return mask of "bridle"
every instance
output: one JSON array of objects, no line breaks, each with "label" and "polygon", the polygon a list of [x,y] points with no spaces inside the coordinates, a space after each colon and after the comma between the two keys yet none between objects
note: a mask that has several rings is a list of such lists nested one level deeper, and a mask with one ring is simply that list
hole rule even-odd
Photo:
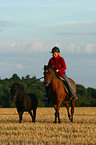
[{"label": "bridle", "polygon": [[[54,72],[50,72],[47,68],[44,73],[44,81],[46,86],[47,84],[47,86],[51,83],[53,83],[51,82],[55,79],[55,75]],[[52,75],[52,77],[50,81],[49,82],[45,80],[47,72],[48,73],[50,74],[48,75]]]}]

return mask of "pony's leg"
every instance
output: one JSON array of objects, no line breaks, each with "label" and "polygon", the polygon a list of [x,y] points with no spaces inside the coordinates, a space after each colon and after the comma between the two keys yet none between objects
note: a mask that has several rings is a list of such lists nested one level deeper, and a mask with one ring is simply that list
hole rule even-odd
[{"label": "pony's leg", "polygon": [[32,118],[32,123],[33,121],[33,116],[31,110],[28,111],[28,112]]},{"label": "pony's leg", "polygon": [[59,115],[59,110],[58,112],[58,123],[62,123],[61,122]]},{"label": "pony's leg", "polygon": [[60,103],[58,105],[54,105],[55,111],[55,119],[54,123],[57,123],[57,117],[58,119],[58,123],[61,123],[59,115]]},{"label": "pony's leg", "polygon": [[33,111],[33,122],[35,122],[36,116],[36,108],[34,108]]},{"label": "pony's leg", "polygon": [[59,114],[59,111],[61,103],[60,101],[57,106],[58,106],[57,109],[58,119],[58,123],[62,123],[61,122]]},{"label": "pony's leg", "polygon": [[55,109],[55,119],[54,123],[57,123],[57,115],[58,117],[57,109],[57,105],[53,105]]},{"label": "pony's leg", "polygon": [[71,119],[70,119],[72,123],[73,121],[73,116],[74,112],[75,102],[74,100],[71,100]]},{"label": "pony's leg", "polygon": [[57,123],[57,119],[58,115],[57,109],[55,109],[55,119],[54,123]]},{"label": "pony's leg", "polygon": [[21,111],[18,112],[19,116],[19,123],[21,123],[22,119],[23,112]]},{"label": "pony's leg", "polygon": [[67,108],[67,111],[69,119],[70,119],[69,107],[68,103],[69,102],[65,103],[65,107]]},{"label": "pony's leg", "polygon": [[61,122],[59,115],[59,109],[54,109],[56,110],[55,115],[55,119],[54,123],[57,123],[57,117],[58,119],[58,123],[62,123]]}]

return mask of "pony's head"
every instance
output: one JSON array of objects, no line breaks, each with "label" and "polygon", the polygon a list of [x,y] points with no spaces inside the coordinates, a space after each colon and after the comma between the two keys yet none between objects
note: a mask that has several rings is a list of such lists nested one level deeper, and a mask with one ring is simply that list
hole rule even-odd
[{"label": "pony's head", "polygon": [[19,100],[18,95],[20,92],[21,91],[25,90],[24,89],[24,87],[18,83],[14,83],[11,87],[10,93],[11,93],[13,103],[14,101],[15,103],[18,98]]},{"label": "pony's head", "polygon": [[56,75],[56,73],[54,69],[55,68],[53,68],[50,66],[48,66],[44,65],[44,84],[46,88],[51,82],[52,82]]}]

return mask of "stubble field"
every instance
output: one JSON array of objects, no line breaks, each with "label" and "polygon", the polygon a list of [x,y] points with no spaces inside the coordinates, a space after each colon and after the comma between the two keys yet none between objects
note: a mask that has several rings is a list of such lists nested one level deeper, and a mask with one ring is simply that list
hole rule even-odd
[{"label": "stubble field", "polygon": [[35,145],[65,145],[89,145],[96,145],[96,107],[90,107],[92,108],[84,107],[86,108],[82,107],[75,108],[74,119],[74,123],[71,123],[68,118],[67,115],[67,111],[65,107],[64,108],[60,108],[60,115],[62,123],[58,124],[54,124],[54,108],[37,108],[37,112],[36,123],[32,123],[31,120],[31,118],[28,113],[24,113],[23,116],[23,120],[21,124],[19,123],[18,122],[18,115],[16,109],[11,108],[9,109],[6,108],[0,109],[0,144],[9,145],[18,145],[16,144],[23,145],[28,145],[26,144]]}]

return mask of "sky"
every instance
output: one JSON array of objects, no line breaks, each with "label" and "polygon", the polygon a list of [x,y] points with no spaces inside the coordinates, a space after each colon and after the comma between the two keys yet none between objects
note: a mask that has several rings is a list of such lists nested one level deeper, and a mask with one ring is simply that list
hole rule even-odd
[{"label": "sky", "polygon": [[80,84],[87,88],[91,87],[96,89],[96,0],[58,0],[26,0],[0,0],[0,78],[3,79],[7,78],[11,78],[13,74],[17,74],[21,78],[30,75],[30,78],[34,76],[38,78],[43,76],[43,70],[44,64],[47,65],[48,61],[52,56],[50,52],[53,47],[56,46],[60,48],[60,54],[64,59],[66,63],[67,67],[66,73],[68,77],[72,78],[76,83],[76,84]]}]

